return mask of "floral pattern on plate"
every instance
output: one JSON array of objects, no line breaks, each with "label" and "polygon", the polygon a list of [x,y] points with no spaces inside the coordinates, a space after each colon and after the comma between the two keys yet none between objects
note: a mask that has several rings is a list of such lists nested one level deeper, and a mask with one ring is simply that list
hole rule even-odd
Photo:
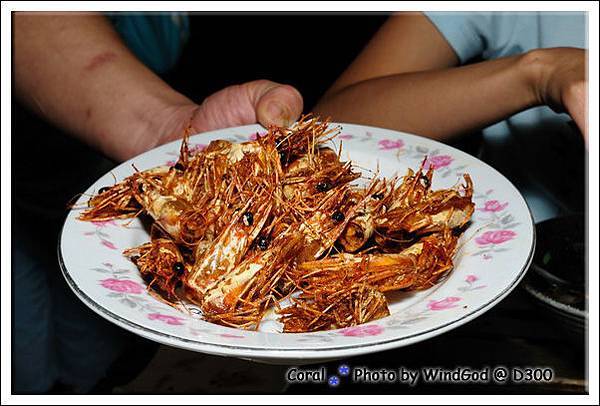
[{"label": "floral pattern on plate", "polygon": [[[84,303],[107,319],[129,330],[162,343],[196,351],[258,359],[265,361],[280,360],[304,362],[309,359],[348,356],[409,344],[434,336],[476,317],[511,291],[522,277],[529,263],[534,242],[533,224],[527,207],[517,190],[498,172],[465,153],[431,140],[390,130],[343,124],[341,134],[333,143],[342,143],[344,152],[362,168],[379,168],[382,176],[403,175],[409,167],[415,169],[424,163],[435,168],[433,188],[452,187],[466,171],[473,177],[476,209],[471,223],[462,237],[454,269],[446,278],[433,288],[425,291],[403,293],[400,298],[390,298],[390,316],[362,325],[343,329],[311,333],[282,334],[275,315],[267,317],[260,331],[242,331],[201,321],[197,307],[187,304],[179,311],[159,300],[147,291],[145,284],[134,265],[122,256],[122,250],[144,243],[150,237],[138,220],[120,220],[98,223],[78,222],[76,209],[69,213],[62,233],[60,250],[63,272],[71,287]],[[178,156],[179,142],[174,142],[143,154],[121,165],[91,186],[86,193],[91,194],[115,177],[122,180],[133,172],[132,164],[141,171],[165,163],[174,164]],[[220,130],[191,137],[190,144],[193,150],[200,150],[217,138],[237,142],[251,141],[265,132],[260,126],[246,126],[233,129]],[[78,202],[85,204],[85,198],[81,197]]]}]

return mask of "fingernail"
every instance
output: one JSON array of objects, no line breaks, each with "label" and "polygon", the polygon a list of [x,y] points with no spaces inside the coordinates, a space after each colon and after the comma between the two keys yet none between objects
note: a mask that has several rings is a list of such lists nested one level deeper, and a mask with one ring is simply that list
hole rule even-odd
[{"label": "fingernail", "polygon": [[266,115],[269,121],[277,125],[282,125],[286,122],[287,111],[281,103],[277,102],[270,102],[266,107]]}]

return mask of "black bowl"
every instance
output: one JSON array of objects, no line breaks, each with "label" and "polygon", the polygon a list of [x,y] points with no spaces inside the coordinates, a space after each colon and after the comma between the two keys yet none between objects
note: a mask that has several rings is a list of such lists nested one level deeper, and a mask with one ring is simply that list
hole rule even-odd
[{"label": "black bowl", "polygon": [[536,249],[532,264],[524,283],[525,290],[530,293],[535,300],[547,310],[546,314],[568,330],[578,336],[583,335],[585,331],[587,319],[587,294],[585,265],[586,257],[585,219],[583,215],[571,215],[541,222],[536,225]]}]

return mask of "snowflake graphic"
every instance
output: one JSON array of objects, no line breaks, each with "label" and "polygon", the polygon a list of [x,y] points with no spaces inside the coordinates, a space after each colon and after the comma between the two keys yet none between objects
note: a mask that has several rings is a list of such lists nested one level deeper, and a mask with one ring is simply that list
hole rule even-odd
[{"label": "snowflake graphic", "polygon": [[334,387],[338,386],[340,382],[339,378],[338,377],[334,375],[329,378],[328,381],[329,386]]},{"label": "snowflake graphic", "polygon": [[340,365],[338,368],[338,373],[342,376],[348,376],[350,373],[350,369],[348,365]]}]

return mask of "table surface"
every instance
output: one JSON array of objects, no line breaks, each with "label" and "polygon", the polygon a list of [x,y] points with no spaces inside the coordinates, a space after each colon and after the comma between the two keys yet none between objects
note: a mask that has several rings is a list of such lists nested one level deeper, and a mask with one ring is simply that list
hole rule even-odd
[{"label": "table surface", "polygon": [[[330,371],[336,371],[340,363],[355,367],[362,366],[371,370],[386,369],[433,367],[452,369],[460,366],[478,369],[497,366],[514,367],[544,367],[553,369],[554,377],[551,383],[521,384],[510,383],[464,384],[418,384],[412,387],[406,384],[361,384],[343,380],[338,387],[330,387],[326,384],[288,384],[285,379],[289,366],[264,365],[242,360],[206,355],[162,346],[145,370],[129,383],[114,389],[114,393],[201,393],[224,394],[255,393],[317,394],[553,394],[587,394],[585,341],[583,337],[573,337],[547,315],[547,311],[536,303],[520,285],[502,302],[480,317],[452,331],[420,343],[398,349],[322,364]],[[317,369],[320,364],[304,368]]]}]

